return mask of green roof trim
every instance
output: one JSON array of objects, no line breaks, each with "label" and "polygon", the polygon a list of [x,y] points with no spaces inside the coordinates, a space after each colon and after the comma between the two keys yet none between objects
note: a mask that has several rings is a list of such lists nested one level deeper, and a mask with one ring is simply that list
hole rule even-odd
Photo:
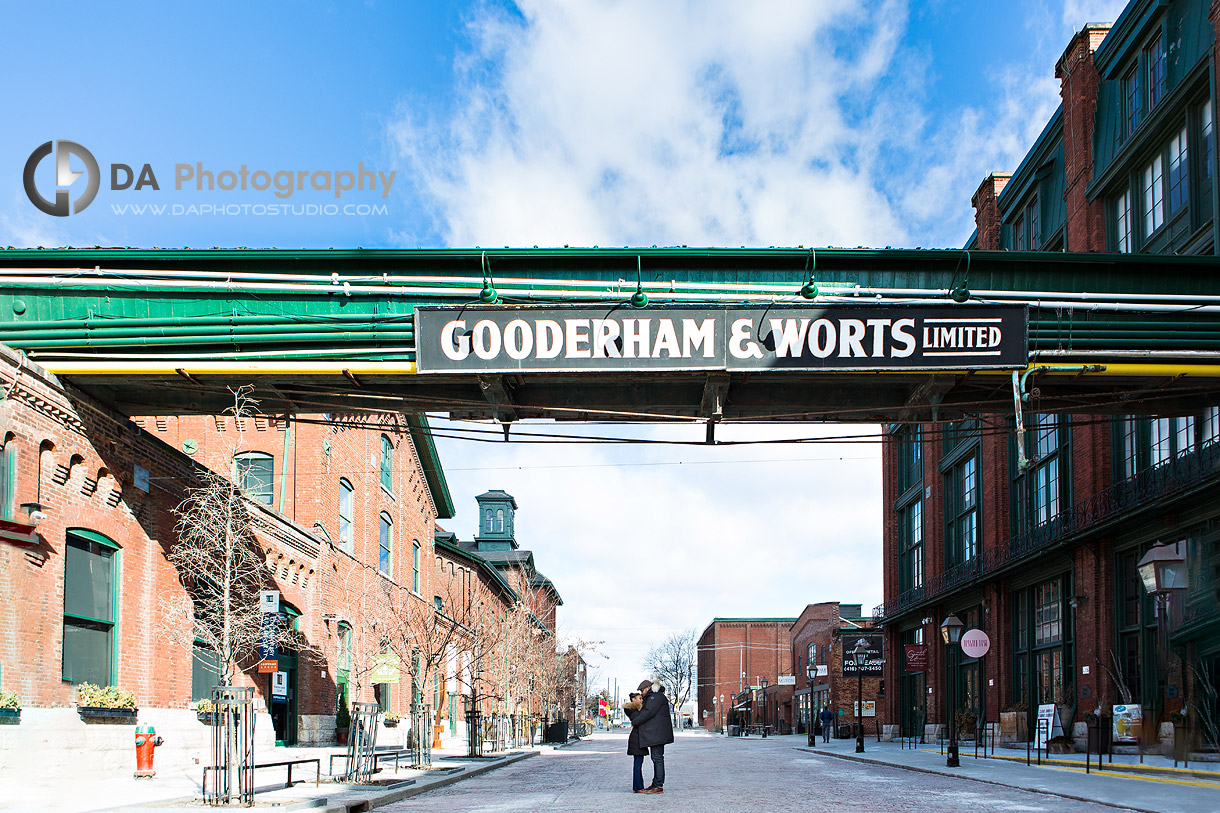
[{"label": "green roof trim", "polygon": [[487,574],[510,596],[513,601],[520,601],[520,597],[507,581],[499,570],[484,558],[473,552],[462,548],[455,544],[448,541],[444,537],[436,536],[433,541],[434,547],[451,555],[457,555],[473,563],[483,572]]},{"label": "green roof trim", "polygon": [[436,506],[439,519],[452,519],[455,515],[455,509],[435,444],[431,434],[430,427],[426,416],[420,413],[407,413],[406,418],[414,444],[420,459],[433,501]]}]

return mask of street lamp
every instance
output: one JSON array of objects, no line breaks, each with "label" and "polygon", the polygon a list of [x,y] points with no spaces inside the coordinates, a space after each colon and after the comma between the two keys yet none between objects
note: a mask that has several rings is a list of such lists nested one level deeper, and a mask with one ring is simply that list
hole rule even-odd
[{"label": "street lamp", "polygon": [[768,685],[768,680],[764,677],[760,679],[760,683],[762,694],[762,738],[767,738],[767,717],[766,692]]},{"label": "street lamp", "polygon": [[856,723],[857,733],[855,752],[860,754],[865,752],[862,724],[863,701],[862,690],[862,678],[864,666],[867,659],[868,645],[864,638],[860,638],[852,651],[856,667],[858,682]]},{"label": "street lamp", "polygon": [[953,649],[953,667],[952,674],[947,681],[948,687],[949,730],[949,746],[946,767],[959,767],[959,760],[957,738],[955,686],[957,661],[964,624],[956,615],[950,614],[942,623],[941,628],[942,636],[945,644]]},{"label": "street lamp", "polygon": [[814,717],[814,709],[812,687],[817,675],[817,666],[811,661],[807,666],[806,677],[807,675],[808,704],[809,716],[807,724],[808,740],[809,747],[816,747],[816,725]]},{"label": "street lamp", "polygon": [[1154,648],[1154,673],[1160,683],[1160,671],[1159,642],[1167,642],[1167,622],[1166,618],[1171,591],[1187,588],[1187,570],[1184,556],[1177,551],[1178,545],[1172,546],[1158,542],[1141,559],[1137,565],[1137,569],[1146,591],[1154,597],[1155,601],[1159,643]]}]

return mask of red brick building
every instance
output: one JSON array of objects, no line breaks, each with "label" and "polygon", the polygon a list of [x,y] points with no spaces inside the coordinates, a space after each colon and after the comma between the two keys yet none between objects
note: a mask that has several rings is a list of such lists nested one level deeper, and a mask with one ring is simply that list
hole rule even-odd
[{"label": "red brick building", "polygon": [[785,731],[790,730],[794,718],[792,704],[794,684],[779,685],[781,676],[791,677],[794,673],[789,633],[795,618],[716,618],[702,633],[697,646],[697,714],[706,730],[721,730],[730,719],[738,720],[737,725],[762,724],[764,693],[758,689],[764,677],[769,686],[765,693],[766,723]]},{"label": "red brick building", "polygon": [[[53,759],[69,762],[81,756],[74,749],[89,742],[90,763],[101,767],[98,728],[87,738],[70,733],[85,729],[74,711],[76,685],[85,680],[134,692],[141,719],[172,735],[158,760],[190,762],[204,741],[204,728],[188,709],[215,681],[215,657],[165,636],[165,604],[185,597],[182,581],[165,556],[175,539],[178,507],[204,464],[232,474],[247,493],[255,538],[288,622],[303,635],[306,650],[280,652],[279,670],[287,675],[287,696],[272,697],[269,675],[259,675],[249,663],[243,680],[256,688],[257,706],[269,714],[257,728],[259,740],[321,745],[334,742],[338,696],[347,690],[349,665],[361,657],[344,633],[355,622],[350,610],[352,574],[392,582],[421,598],[430,590],[433,533],[437,516],[452,517],[452,507],[436,455],[421,418],[389,416],[370,428],[364,419],[316,416],[287,421],[255,416],[245,420],[239,444],[234,418],[154,418],[132,421],[72,389],[18,355],[0,347],[0,441],[0,682],[19,695],[24,721],[0,733],[0,765],[19,769],[28,761],[48,760],[45,744],[58,740]],[[363,697],[403,711],[408,698],[366,685]],[[130,737],[116,745],[122,766],[130,761]]]},{"label": "red brick building", "polygon": [[[853,718],[860,682],[866,704],[862,713],[867,715],[879,707],[884,696],[884,683],[880,664],[869,665],[858,682],[853,661],[844,672],[844,650],[849,661],[853,660],[852,651],[860,637],[875,643],[876,631],[872,629],[872,618],[861,617],[861,605],[824,602],[807,606],[790,629],[791,658],[794,663],[797,689],[794,693],[796,733],[807,733],[812,720],[816,726],[821,710],[828,707],[840,718],[847,722]],[[874,716],[863,720],[866,731],[870,731],[880,720]],[[814,667],[813,674],[808,670],[811,663]]]},{"label": "red brick building", "polygon": [[[1128,700],[1144,706],[1145,743],[1165,734],[1169,711],[1207,701],[1192,669],[1182,669],[1170,646],[1192,667],[1220,668],[1220,612],[1213,587],[1220,557],[1220,411],[1098,416],[1039,413],[1035,391],[1022,403],[1024,434],[1011,415],[962,415],[937,424],[891,426],[884,445],[884,603],[874,612],[885,631],[885,720],[907,726],[948,721],[947,680],[955,681],[958,706],[996,723],[1002,710],[1024,706],[1031,719],[1039,704],[1056,704],[1069,732],[1093,709]],[[1088,24],[1073,37],[1056,66],[1063,103],[1015,172],[988,176],[973,196],[977,228],[968,250],[1215,254],[1218,243],[1216,165],[1216,28],[1220,23],[1220,2],[1133,0],[1114,25]],[[1142,586],[1135,566],[1156,542],[1166,543],[1186,558],[1191,583],[1173,594],[1163,613]],[[990,636],[991,649],[981,660],[965,658],[955,670],[938,628],[949,613]],[[1132,401],[1140,412],[1156,412],[1155,395],[1155,386]],[[1139,319],[1140,306],[1118,305],[1115,318]],[[907,646],[930,657],[907,663]],[[1111,352],[1099,362],[1121,362],[1122,352]],[[1129,352],[1156,355],[1155,346]]]}]

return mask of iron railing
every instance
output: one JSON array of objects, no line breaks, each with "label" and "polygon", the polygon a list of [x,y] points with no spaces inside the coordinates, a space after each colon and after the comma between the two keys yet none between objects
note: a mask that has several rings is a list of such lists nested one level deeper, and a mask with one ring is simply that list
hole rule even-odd
[{"label": "iron railing", "polygon": [[1070,506],[1045,522],[1010,537],[997,545],[985,548],[980,555],[927,578],[923,584],[905,591],[874,609],[873,618],[878,623],[901,615],[934,599],[965,585],[975,583],[980,577],[992,575],[1017,562],[1054,546],[1070,542],[1104,524],[1111,523],[1158,500],[1181,496],[1215,478],[1220,472],[1220,443],[1210,443],[1200,448],[1185,452],[1154,467],[1146,469]]}]

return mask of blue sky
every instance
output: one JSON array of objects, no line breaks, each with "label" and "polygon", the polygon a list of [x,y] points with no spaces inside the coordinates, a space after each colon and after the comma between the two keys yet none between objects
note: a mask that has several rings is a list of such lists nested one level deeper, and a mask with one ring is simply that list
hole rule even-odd
[{"label": "blue sky", "polygon": [[[6,5],[0,13],[0,64],[6,114],[0,133],[0,245],[234,246],[713,245],[958,246],[972,233],[971,193],[989,172],[1014,169],[1059,102],[1053,63],[1084,22],[1114,20],[1124,4],[1113,0],[841,0],[743,3],[738,0],[404,2],[47,3]],[[573,636],[605,640],[602,674],[637,681],[639,654],[669,630],[705,626],[713,616],[796,615],[806,601],[839,600],[872,606],[881,600],[879,455],[876,445],[702,448],[480,445],[446,440],[439,446],[460,515],[448,524],[465,539],[474,535],[474,494],[501,487],[518,497],[520,537],[567,598],[562,625]],[[382,213],[339,215],[172,214],[173,205],[283,204],[270,192],[174,191],[174,164],[199,162],[211,169],[354,171],[358,163],[396,176],[390,193],[346,191],[340,203],[385,205]],[[102,166],[103,188],[85,211],[60,219],[36,211],[22,190],[22,169],[34,148],[51,139],[77,140]],[[161,190],[109,190],[111,163],[153,166]],[[837,427],[724,428],[720,436],[750,439],[842,433]],[[632,427],[618,431],[657,438],[701,437],[702,431]],[[294,191],[291,204],[336,204],[332,191]],[[132,214],[129,204],[164,204],[171,215]],[[38,186],[49,193],[54,177],[50,160],[39,165]]]}]

